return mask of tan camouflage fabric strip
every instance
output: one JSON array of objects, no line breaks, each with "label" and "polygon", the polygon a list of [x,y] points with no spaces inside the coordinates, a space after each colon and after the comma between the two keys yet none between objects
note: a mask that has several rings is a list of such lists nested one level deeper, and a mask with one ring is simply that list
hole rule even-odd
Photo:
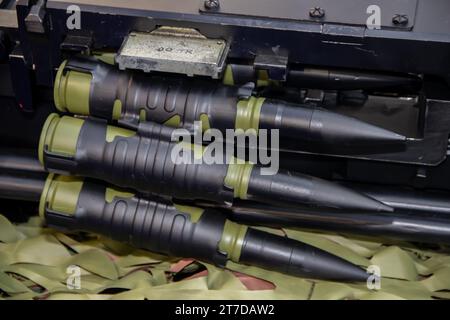
[{"label": "tan camouflage fabric strip", "polygon": [[[331,234],[322,234],[291,230],[263,229],[270,232],[281,233],[331,252],[361,266],[378,265],[381,271],[382,277],[379,290],[369,290],[366,284],[345,284],[296,278],[256,268],[230,263],[225,271],[198,261],[187,262],[176,270],[180,260],[137,250],[113,241],[92,236],[84,236],[81,241],[79,235],[67,235],[42,227],[42,221],[35,216],[26,224],[14,225],[0,214],[0,299],[212,299],[364,299],[450,299],[450,255],[435,251],[420,250],[409,244],[383,244]],[[81,289],[69,289],[67,283],[69,266],[78,266],[81,271],[80,283]],[[261,286],[251,285],[252,281]]]}]

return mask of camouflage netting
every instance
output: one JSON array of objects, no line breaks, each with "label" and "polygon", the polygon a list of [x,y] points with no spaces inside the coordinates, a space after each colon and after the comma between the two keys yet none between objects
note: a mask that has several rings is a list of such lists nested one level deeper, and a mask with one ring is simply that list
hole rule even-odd
[{"label": "camouflage netting", "polygon": [[[41,227],[42,221],[38,218],[31,218],[28,223],[15,226],[0,214],[0,298],[5,299],[437,299],[450,299],[450,256],[442,253],[417,249],[410,245],[386,245],[329,234],[318,234],[289,230],[265,230],[277,233],[283,233],[292,238],[297,239],[331,252],[361,266],[377,265],[382,271],[381,290],[369,290],[366,284],[353,285],[296,278],[255,268],[230,263],[227,270],[221,270],[213,266],[195,261],[173,259],[130,248],[119,243],[89,235],[67,235]],[[81,271],[80,289],[70,290],[67,285],[69,266],[79,266]]]}]

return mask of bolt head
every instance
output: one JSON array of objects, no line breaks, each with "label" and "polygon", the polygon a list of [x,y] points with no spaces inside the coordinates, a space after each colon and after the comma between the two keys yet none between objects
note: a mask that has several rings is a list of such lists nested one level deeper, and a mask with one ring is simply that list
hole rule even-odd
[{"label": "bolt head", "polygon": [[220,3],[219,0],[205,0],[204,3],[204,5],[205,9],[212,10],[216,10],[220,7]]},{"label": "bolt head", "polygon": [[323,8],[319,7],[315,7],[310,9],[309,14],[311,18],[323,18],[325,15],[325,10]]},{"label": "bolt head", "polygon": [[398,25],[404,25],[408,24],[409,20],[408,16],[404,14],[396,14],[392,19],[393,24]]}]

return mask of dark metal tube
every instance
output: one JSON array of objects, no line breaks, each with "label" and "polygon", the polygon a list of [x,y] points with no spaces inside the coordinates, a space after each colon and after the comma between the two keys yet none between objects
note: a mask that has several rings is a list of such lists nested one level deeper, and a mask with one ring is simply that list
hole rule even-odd
[{"label": "dark metal tube", "polygon": [[307,68],[299,70],[290,70],[287,81],[292,85],[304,88],[318,88],[327,90],[356,90],[360,89],[383,90],[402,90],[415,91],[420,89],[421,85],[421,79],[415,76],[373,72],[363,72],[352,70],[328,69]]},{"label": "dark metal tube", "polygon": [[281,208],[244,203],[228,209],[230,219],[243,223],[273,227],[283,227],[298,228],[316,231],[327,231],[369,237],[424,243],[450,244],[450,220],[448,216],[437,213],[423,213],[408,211],[400,211],[393,213],[377,213],[359,212],[351,213],[328,211],[317,211],[309,209],[292,208],[292,209]]},{"label": "dark metal tube", "polygon": [[39,201],[41,194],[45,184],[46,174],[33,174],[29,173],[25,175],[4,173],[0,173],[0,198],[7,199],[26,201],[30,201],[34,202]]},{"label": "dark metal tube", "polygon": [[29,150],[9,149],[0,149],[0,172],[22,171],[27,172],[44,173],[45,171],[44,167],[40,164],[38,159],[37,152]]},{"label": "dark metal tube", "polygon": [[412,189],[391,187],[375,186],[363,184],[355,184],[345,183],[344,185],[352,189],[368,195],[396,209],[409,211],[430,212],[444,214],[450,214],[450,193],[440,192],[430,192],[416,191]]},{"label": "dark metal tube", "polygon": [[[418,77],[413,75],[397,74],[393,73],[369,72],[347,69],[335,69],[315,68],[309,67],[299,68],[294,66],[288,70],[286,82],[288,86],[303,88],[330,90],[376,90],[383,91],[387,90],[413,92],[420,90],[423,81]],[[259,74],[253,65],[230,64],[229,67],[233,76],[233,84],[237,85],[259,80],[258,83],[263,85],[271,82],[263,79],[259,79]]]}]

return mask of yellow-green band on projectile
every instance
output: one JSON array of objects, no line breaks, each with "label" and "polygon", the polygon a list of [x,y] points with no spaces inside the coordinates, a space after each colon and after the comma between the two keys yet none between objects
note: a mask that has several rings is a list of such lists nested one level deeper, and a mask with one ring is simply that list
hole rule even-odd
[{"label": "yellow-green band on projectile", "polygon": [[38,151],[41,164],[44,164],[44,147],[48,145],[49,151],[69,156],[75,155],[78,138],[82,126],[84,122],[84,120],[66,116],[61,118],[55,113],[48,117],[44,125],[41,133]]},{"label": "yellow-green band on projectile", "polygon": [[63,78],[63,73],[67,63],[67,60],[63,61],[63,62],[58,69],[54,84],[54,102],[56,107],[59,111],[64,112],[66,111],[65,92],[65,85],[62,83],[65,83],[62,78]]},{"label": "yellow-green band on projectile", "polygon": [[72,176],[57,176],[50,174],[47,179],[40,199],[39,208],[39,213],[41,217],[45,218],[44,216],[46,207],[54,211],[64,214],[71,215],[75,214],[80,193],[83,186],[83,180],[84,179]]},{"label": "yellow-green band on projectile", "polygon": [[[46,145],[49,151],[55,153],[67,156],[74,156],[76,153],[79,135],[85,120],[67,116],[61,117],[57,114],[51,114],[47,119],[43,127],[40,138],[38,154],[41,164],[44,164],[44,150]],[[105,140],[108,142],[112,142],[116,136],[125,137],[130,137],[135,136],[136,132],[122,128],[113,126],[107,126]]]},{"label": "yellow-green band on projectile", "polygon": [[227,258],[232,260],[234,262],[239,262],[243,243],[248,230],[248,226],[240,225],[228,220],[225,224],[221,240],[219,244],[219,250],[227,254]]},{"label": "yellow-green band on projectile", "polygon": [[83,115],[89,115],[90,113],[89,105],[92,76],[91,74],[77,71],[70,70],[64,71],[67,61],[64,61],[59,68],[55,79],[54,90],[54,100],[56,108],[60,111]]},{"label": "yellow-green band on projectile", "polygon": [[[66,176],[50,174],[47,179],[40,199],[39,210],[40,215],[45,218],[44,215],[46,206],[51,209],[60,213],[70,215],[74,215],[77,205],[79,196],[83,187],[84,179],[76,176]],[[111,188],[106,188],[105,193],[105,201],[111,203],[116,198],[132,198],[135,194],[128,192]]]},{"label": "yellow-green band on projectile", "polygon": [[44,187],[40,197],[39,206],[39,213],[40,217],[45,218],[44,216],[45,214],[45,208],[47,204],[47,201],[46,201],[48,193],[49,193],[50,186],[53,180],[54,176],[54,174],[49,174],[44,185]]},{"label": "yellow-green band on projectile", "polygon": [[246,199],[247,197],[249,183],[251,175],[254,165],[249,163],[241,164],[236,163],[232,164],[229,164],[227,174],[225,178],[225,186],[233,190],[234,190],[234,197],[241,199]]},{"label": "yellow-green band on projectile", "polygon": [[240,129],[244,130],[254,129],[258,134],[261,109],[263,104],[265,100],[265,98],[250,97],[248,100],[240,100],[237,105],[237,110],[235,124],[235,129]]}]

